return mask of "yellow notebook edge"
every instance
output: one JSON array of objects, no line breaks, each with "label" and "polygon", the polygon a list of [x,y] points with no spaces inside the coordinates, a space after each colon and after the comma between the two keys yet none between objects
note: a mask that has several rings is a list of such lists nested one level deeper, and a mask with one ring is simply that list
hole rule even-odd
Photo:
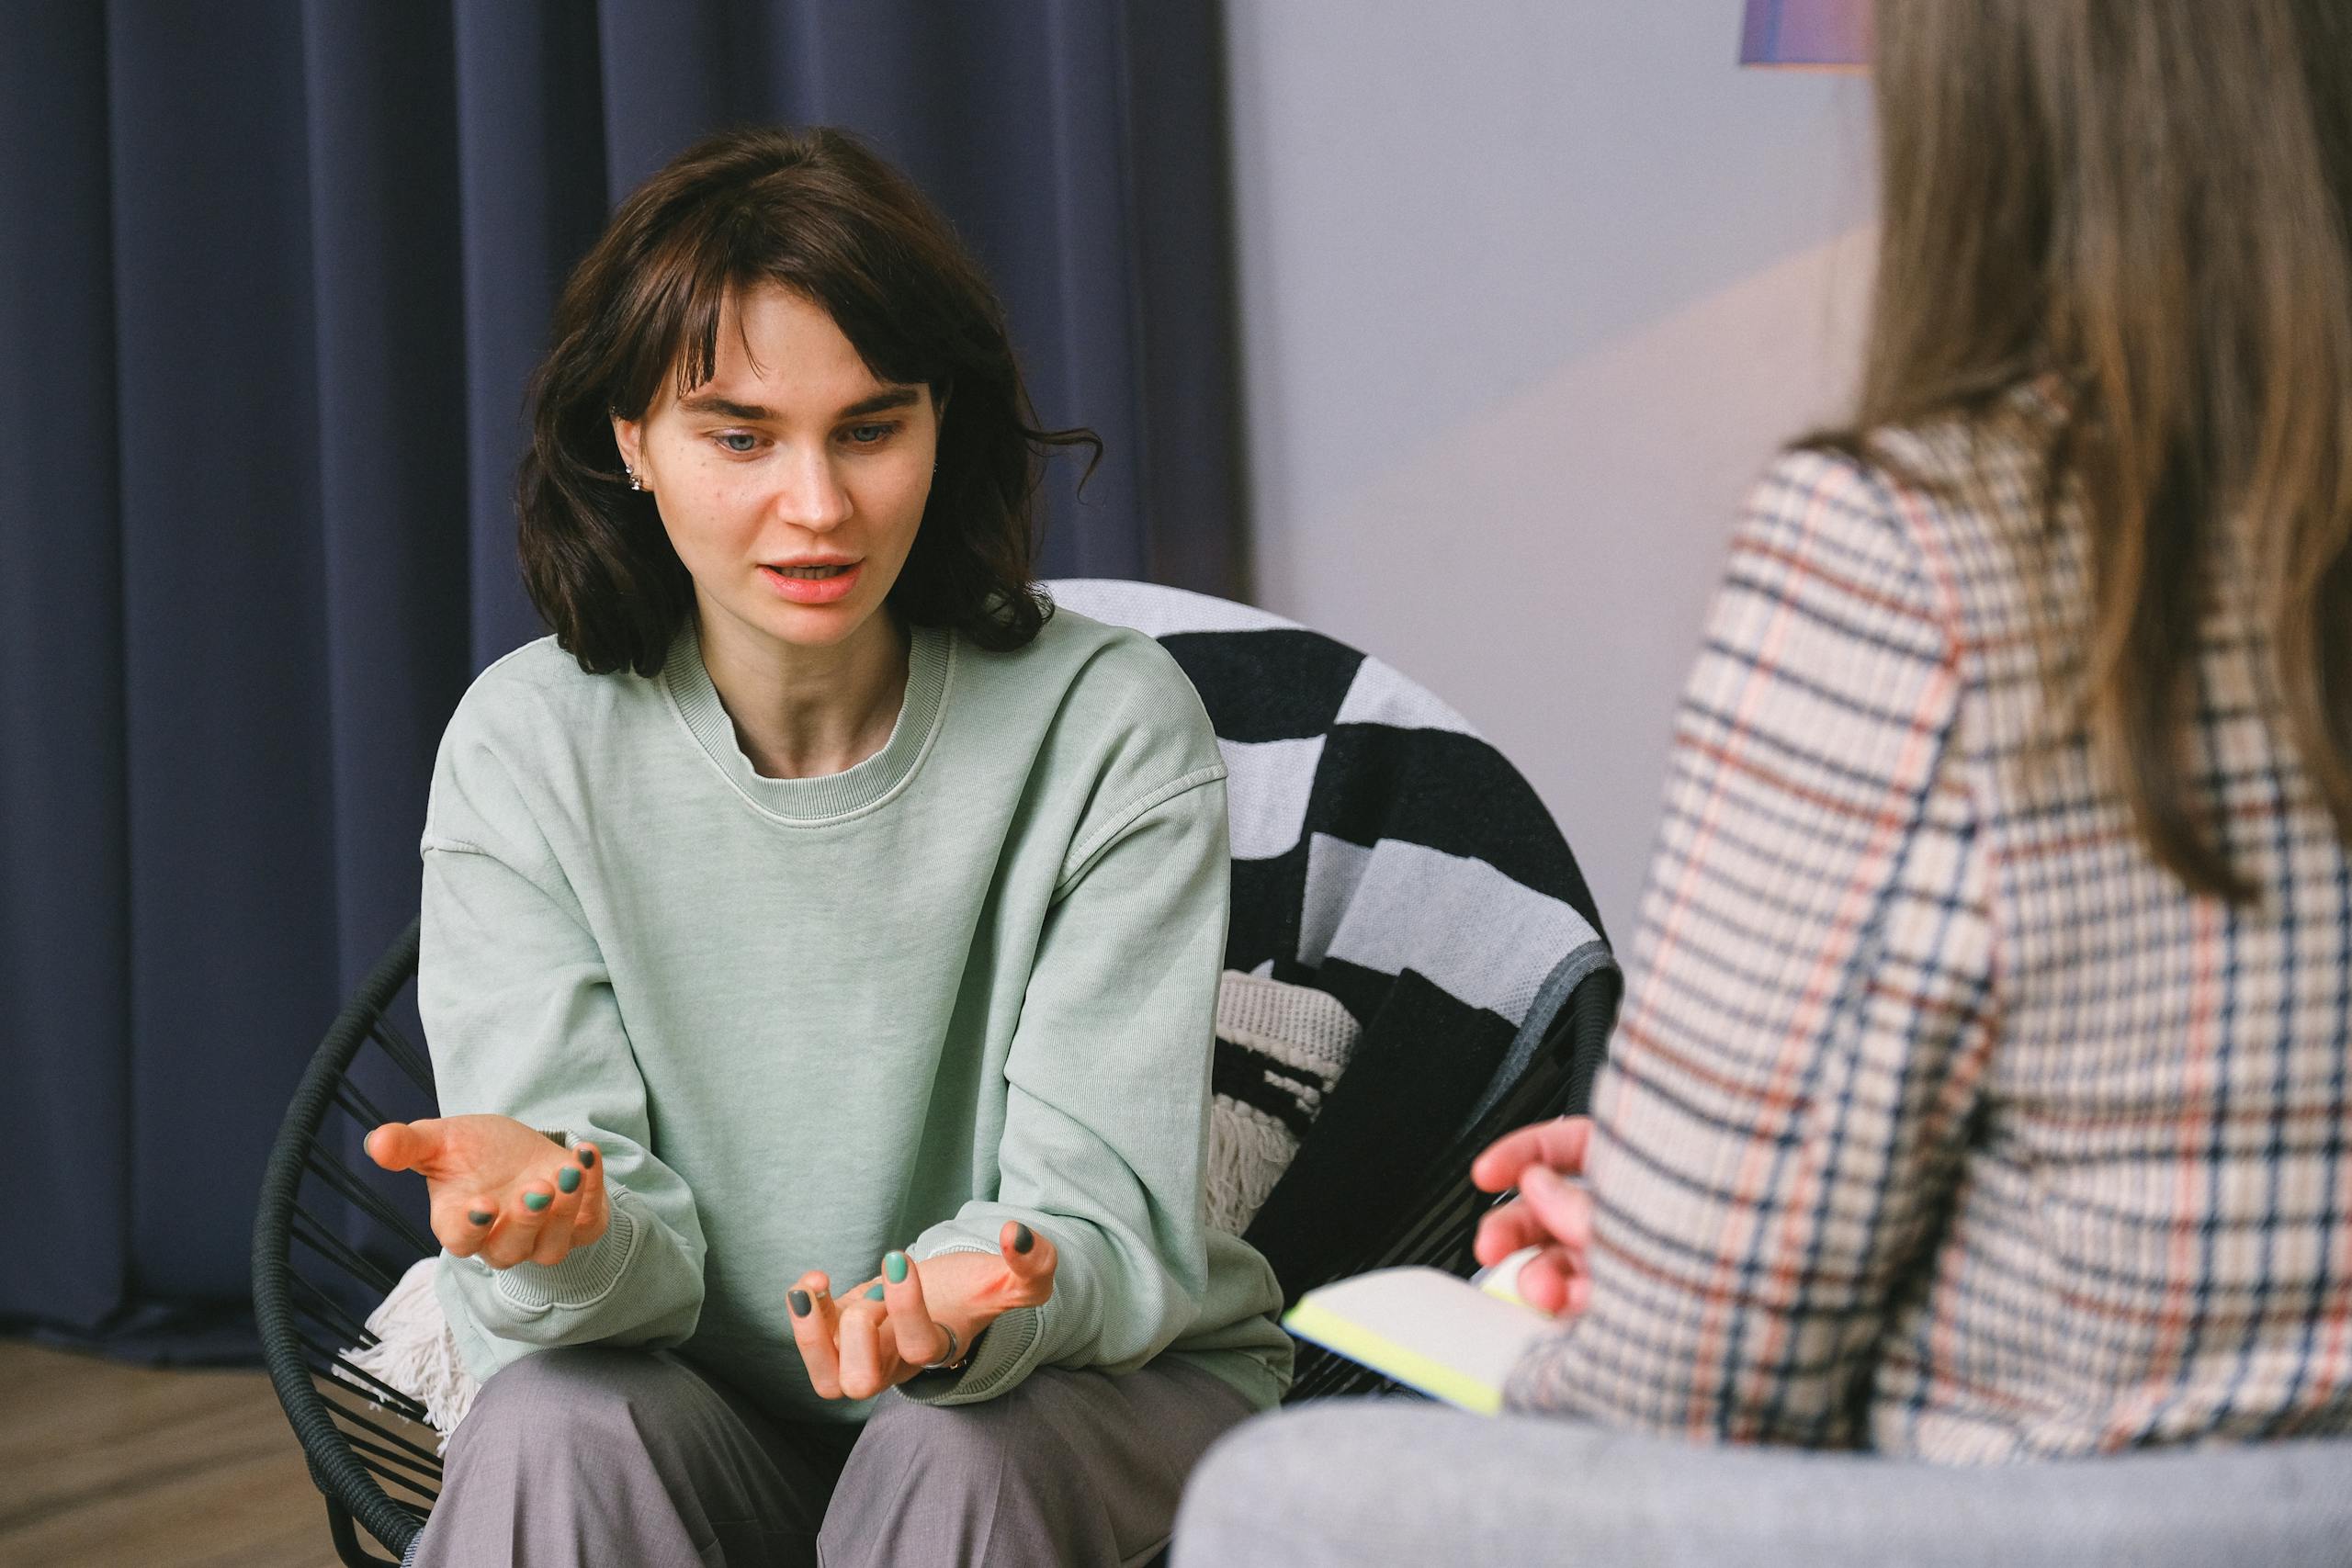
[{"label": "yellow notebook edge", "polygon": [[1487,1387],[1467,1375],[1361,1326],[1325,1307],[1309,1294],[1283,1318],[1287,1330],[1447,1403],[1480,1415],[1498,1415],[1501,1406],[1501,1389]]}]

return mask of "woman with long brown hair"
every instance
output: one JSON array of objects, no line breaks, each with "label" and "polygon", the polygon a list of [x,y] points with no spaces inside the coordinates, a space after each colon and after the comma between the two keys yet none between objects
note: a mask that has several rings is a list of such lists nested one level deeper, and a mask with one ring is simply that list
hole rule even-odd
[{"label": "woman with long brown hair", "polygon": [[[1526,1129],[1487,1153],[1479,1184],[1521,1195],[1487,1220],[1482,1256],[1539,1247],[1521,1290],[1568,1319],[1519,1366],[1511,1405],[1702,1441],[1854,1449],[1953,1463],[2020,1461],[2352,1431],[2352,7],[2323,0],[1879,0],[1876,36],[1883,226],[1868,360],[1854,419],[1781,457],[1746,507],[1682,707],[1625,1013],[1589,1120]],[[1599,1562],[1645,1544],[1627,1498],[1668,1498],[1681,1472],[1756,1505],[1780,1488],[1894,1485],[1889,1471],[1692,1470],[1687,1450],[1657,1450],[1595,1525],[1527,1472],[1514,1487],[1437,1495],[1435,1444],[1467,1466],[1511,1441],[1563,1468],[1648,1451],[1521,1420],[1497,1427],[1353,1413],[1245,1433],[1204,1479],[1198,1562],[1227,1562],[1251,1485],[1278,1492],[1290,1520],[1321,1508],[1284,1444],[1342,1453],[1359,1530],[1404,1515],[1480,1540],[1498,1519],[1577,1536]],[[1721,1537],[1752,1560],[1834,1540],[1783,1498]],[[2055,1545],[2047,1517],[1994,1507],[1966,1551]],[[2207,1486],[2150,1485],[2142,1519],[2212,1506]],[[1974,1562],[1949,1542],[1879,1538],[1878,1560]],[[2315,1547],[2309,1506],[2276,1517],[2278,1562]],[[1980,1497],[2053,1498],[2091,1482],[2078,1474]],[[2345,1449],[2335,1453],[2328,1523],[2344,1528]]]}]

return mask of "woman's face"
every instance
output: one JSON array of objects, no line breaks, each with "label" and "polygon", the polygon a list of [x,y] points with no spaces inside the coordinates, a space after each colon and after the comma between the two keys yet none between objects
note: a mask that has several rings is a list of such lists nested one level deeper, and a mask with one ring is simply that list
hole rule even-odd
[{"label": "woman's face", "polygon": [[665,531],[693,580],[703,625],[721,616],[782,648],[839,647],[874,621],[909,554],[924,510],[936,457],[938,413],[928,388],[877,381],[825,310],[799,296],[772,286],[729,297],[718,328],[713,378],[681,398],[671,377],[640,421],[613,421],[620,453],[654,497]]}]

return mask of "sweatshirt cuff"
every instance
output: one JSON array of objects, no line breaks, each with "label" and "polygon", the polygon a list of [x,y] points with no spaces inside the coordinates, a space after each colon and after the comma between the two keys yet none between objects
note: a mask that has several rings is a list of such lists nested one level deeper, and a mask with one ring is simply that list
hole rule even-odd
[{"label": "sweatshirt cuff", "polygon": [[605,1235],[588,1247],[572,1250],[560,1263],[546,1267],[526,1261],[497,1271],[475,1259],[469,1260],[495,1276],[493,1288],[503,1305],[526,1317],[536,1317],[552,1310],[578,1310],[592,1307],[610,1295],[624,1276],[639,1240],[639,1224],[623,1200],[623,1190],[616,1184],[610,1186],[610,1224]]},{"label": "sweatshirt cuff", "polygon": [[[1051,1299],[1040,1306],[1013,1308],[1001,1314],[980,1334],[966,1364],[958,1370],[922,1373],[899,1386],[899,1393],[919,1404],[945,1406],[980,1403],[1007,1392],[1026,1378],[1043,1358],[1046,1343],[1046,1312],[1056,1304]],[[923,1252],[922,1260],[964,1251],[996,1257],[996,1249],[967,1243],[953,1243]]]},{"label": "sweatshirt cuff", "polygon": [[918,1404],[945,1406],[979,1403],[997,1396],[1018,1385],[1036,1367],[1044,1345],[1043,1307],[1020,1307],[1005,1312],[982,1332],[969,1361],[959,1371],[922,1373],[900,1386],[901,1394]]}]

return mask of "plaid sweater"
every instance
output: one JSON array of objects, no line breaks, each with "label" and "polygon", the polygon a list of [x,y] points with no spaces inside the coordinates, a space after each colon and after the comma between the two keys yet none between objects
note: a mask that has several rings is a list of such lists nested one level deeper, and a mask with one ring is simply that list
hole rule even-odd
[{"label": "plaid sweater", "polygon": [[2347,1015],[2352,1013],[2352,864],[2270,705],[2260,625],[2224,544],[2196,660],[2196,751],[2233,862],[2262,891],[2245,909],[2190,895],[2150,856],[2075,723],[2046,698],[2045,660],[2080,649],[2088,601],[2082,530],[2072,500],[2043,527],[2052,401],[2029,389],[1984,423],[1892,436],[1886,470],[1810,451],[1784,456],[1750,499],[1680,711],[1659,843],[1634,953],[1628,1006],[1595,1096],[1593,1307],[1530,1353],[1512,1381],[1511,1402],[1710,1439],[1849,1447],[1961,1462],[2352,1430],[2352,1097],[2347,1090]]}]

